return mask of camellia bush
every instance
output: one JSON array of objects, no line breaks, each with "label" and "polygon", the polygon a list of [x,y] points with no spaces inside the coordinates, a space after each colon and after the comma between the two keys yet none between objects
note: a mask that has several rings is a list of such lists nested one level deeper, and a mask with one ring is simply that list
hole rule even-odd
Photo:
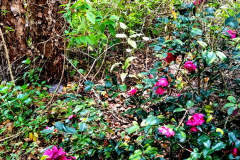
[{"label": "camellia bush", "polygon": [[[165,28],[166,37],[158,37],[158,41],[151,44],[156,60],[154,66],[147,71],[140,73],[141,82],[131,88],[124,84],[124,78],[121,84],[114,76],[105,76],[105,85],[96,85],[90,81],[85,82],[85,91],[96,90],[101,95],[106,92],[113,100],[119,93],[129,91],[128,96],[124,101],[125,106],[135,106],[121,114],[133,116],[132,126],[121,133],[121,138],[117,140],[111,139],[106,139],[106,135],[109,130],[109,126],[101,109],[97,109],[94,100],[82,98],[81,101],[76,101],[70,116],[65,122],[56,122],[54,126],[47,127],[42,133],[49,139],[55,133],[63,135],[64,141],[58,146],[51,146],[42,151],[42,158],[47,160],[54,159],[126,159],[134,160],[141,159],[186,159],[190,160],[205,159],[209,160],[230,159],[240,159],[240,139],[239,119],[240,113],[239,91],[240,81],[234,74],[239,71],[240,43],[239,32],[240,4],[230,4],[227,9],[218,2],[212,2],[204,0],[198,0],[190,4],[180,3],[175,6],[176,10],[171,12],[173,16],[157,18],[155,27]],[[108,102],[106,101],[101,103],[103,108],[108,106]],[[88,12],[88,18],[93,16]],[[111,22],[111,17],[107,22]]]}]

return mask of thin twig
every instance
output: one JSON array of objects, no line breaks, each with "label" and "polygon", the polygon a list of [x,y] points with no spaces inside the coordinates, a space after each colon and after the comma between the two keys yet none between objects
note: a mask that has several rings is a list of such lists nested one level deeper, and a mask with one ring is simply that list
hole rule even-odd
[{"label": "thin twig", "polygon": [[185,148],[179,143],[177,143],[180,147],[186,150],[191,153],[193,151],[188,150],[190,149]]},{"label": "thin twig", "polygon": [[177,130],[179,128],[186,116],[188,112],[188,110],[186,110],[184,115],[181,121],[177,127]]},{"label": "thin twig", "polygon": [[[86,77],[84,77],[82,73],[78,71],[78,69],[70,62],[68,58],[63,55],[61,55],[65,57],[65,58],[73,67],[84,79],[86,81],[87,81]],[[97,94],[93,88],[92,89],[92,90],[97,98],[100,102],[102,105],[102,102]]]},{"label": "thin twig", "polygon": [[5,138],[0,140],[0,142],[2,142],[9,139],[17,138],[20,134],[24,132],[25,131],[22,131],[12,136],[8,137]]},{"label": "thin twig", "polygon": [[15,87],[15,82],[13,77],[12,70],[10,65],[11,63],[10,62],[8,50],[6,45],[4,37],[2,31],[1,27],[0,30],[0,32],[4,47],[5,48],[6,56],[8,62],[8,66],[11,78],[13,84]]}]

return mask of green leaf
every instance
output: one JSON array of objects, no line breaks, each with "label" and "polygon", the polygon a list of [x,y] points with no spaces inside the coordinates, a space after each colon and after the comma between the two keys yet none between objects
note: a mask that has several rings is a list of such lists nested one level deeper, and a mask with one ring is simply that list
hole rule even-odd
[{"label": "green leaf", "polygon": [[139,126],[133,126],[131,127],[126,129],[128,134],[130,134],[138,130],[139,128]]},{"label": "green leaf", "polygon": [[203,144],[206,148],[210,148],[211,146],[211,141],[208,139],[207,141],[203,142]]},{"label": "green leaf", "polygon": [[41,133],[53,133],[55,131],[52,129],[44,129],[46,130],[42,130]]},{"label": "green leaf", "polygon": [[149,125],[159,125],[160,121],[158,118],[159,117],[153,116],[151,116],[146,119],[146,124]]},{"label": "green leaf", "polygon": [[90,81],[85,81],[84,84],[87,85],[94,85],[94,83]]},{"label": "green leaf", "polygon": [[111,88],[112,86],[112,82],[110,81],[106,81],[105,84],[106,89],[107,88]]},{"label": "green leaf", "polygon": [[234,19],[236,18],[232,17],[228,17],[225,21],[225,25],[226,25],[236,28],[238,27],[238,21]]},{"label": "green leaf", "polygon": [[110,32],[114,37],[116,33],[116,32],[113,26],[112,25],[108,25],[108,28]]},{"label": "green leaf", "polygon": [[210,139],[210,137],[206,135],[201,135],[197,140],[199,144],[201,144],[206,141]]},{"label": "green leaf", "polygon": [[240,145],[240,140],[237,140],[235,143],[235,148],[238,148]]},{"label": "green leaf", "polygon": [[64,124],[61,122],[57,122],[56,121],[55,126],[59,131],[63,130]]},{"label": "green leaf", "polygon": [[191,36],[194,37],[197,35],[202,35],[202,30],[198,28],[192,28],[191,32]]},{"label": "green leaf", "polygon": [[119,93],[120,92],[116,92],[110,97],[113,99],[117,97]]},{"label": "green leaf", "polygon": [[210,154],[214,152],[214,150],[209,148],[205,148],[203,151],[203,155],[205,159],[209,154]]},{"label": "green leaf", "polygon": [[236,107],[230,107],[230,109],[229,107],[227,111],[228,115],[231,115],[234,111],[235,109],[236,111]]},{"label": "green leaf", "polygon": [[140,160],[142,157],[142,152],[139,148],[138,150],[135,150],[134,154],[132,154],[129,158],[129,160]]},{"label": "green leaf", "polygon": [[235,106],[235,103],[226,103],[224,106],[224,108],[232,107]]},{"label": "green leaf", "polygon": [[216,51],[217,56],[222,60],[225,61],[227,60],[227,58],[225,54],[219,51]]},{"label": "green leaf", "polygon": [[137,84],[139,85],[134,86],[139,89],[143,89],[145,87],[141,84]]},{"label": "green leaf", "polygon": [[113,20],[119,20],[119,17],[115,15],[110,15],[112,16],[108,19]]},{"label": "green leaf", "polygon": [[96,21],[95,16],[92,12],[87,12],[86,17],[87,15],[87,17],[91,22],[91,23],[95,24],[95,19]]},{"label": "green leaf", "polygon": [[92,85],[88,85],[85,87],[85,91],[90,91],[92,89]]},{"label": "green leaf", "polygon": [[73,128],[65,126],[63,126],[64,131],[69,134],[74,134],[78,132]]},{"label": "green leaf", "polygon": [[119,88],[121,91],[126,91],[127,90],[127,86],[124,84],[122,85],[120,85]]},{"label": "green leaf", "polygon": [[187,108],[191,108],[194,104],[195,103],[191,100],[189,100],[186,104]]},{"label": "green leaf", "polygon": [[79,128],[80,131],[83,132],[87,130],[87,124],[85,123],[80,123]]},{"label": "green leaf", "polygon": [[228,138],[229,136],[230,143],[234,143],[238,140],[237,139],[234,133],[233,132],[229,132],[231,133],[228,133]]},{"label": "green leaf", "polygon": [[236,98],[232,96],[228,96],[228,98],[227,98],[230,102],[235,103],[237,103]]},{"label": "green leaf", "polygon": [[216,151],[220,150],[226,147],[226,144],[222,143],[224,142],[220,142],[216,144],[217,145],[212,146],[212,149]]},{"label": "green leaf", "polygon": [[214,62],[216,58],[216,54],[213,52],[208,52],[206,59],[207,63],[210,64]]},{"label": "green leaf", "polygon": [[196,41],[204,48],[208,47],[207,46],[207,44],[205,42],[201,41]]},{"label": "green leaf", "polygon": [[174,114],[176,112],[181,112],[186,110],[183,108],[177,108],[174,110]]}]

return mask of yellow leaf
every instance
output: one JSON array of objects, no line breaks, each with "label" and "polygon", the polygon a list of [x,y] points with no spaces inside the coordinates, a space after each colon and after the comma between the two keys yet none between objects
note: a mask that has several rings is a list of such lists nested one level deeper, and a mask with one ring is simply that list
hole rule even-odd
[{"label": "yellow leaf", "polygon": [[38,138],[38,135],[35,131],[34,134],[32,141],[33,139],[33,142],[36,142]]},{"label": "yellow leaf", "polygon": [[177,16],[176,12],[172,11],[172,13],[175,19],[177,18]]},{"label": "yellow leaf", "polygon": [[209,116],[208,114],[208,117],[206,121],[206,123],[210,122],[212,118],[212,117],[211,113]]},{"label": "yellow leaf", "polygon": [[204,107],[205,112],[209,114],[212,113],[214,113],[214,109],[211,107],[213,106],[207,105]]},{"label": "yellow leaf", "polygon": [[224,133],[222,129],[218,128],[216,128],[216,132],[220,132],[223,136]]},{"label": "yellow leaf", "polygon": [[47,160],[45,159],[50,158],[46,155],[45,155],[43,156],[42,156],[40,160]]},{"label": "yellow leaf", "polygon": [[33,139],[33,135],[31,131],[29,134],[29,138],[32,140]]}]

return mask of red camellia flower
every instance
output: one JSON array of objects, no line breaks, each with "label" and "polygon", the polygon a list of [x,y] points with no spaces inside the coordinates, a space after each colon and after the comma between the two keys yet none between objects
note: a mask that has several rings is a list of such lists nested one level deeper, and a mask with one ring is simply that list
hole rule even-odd
[{"label": "red camellia flower", "polygon": [[185,62],[184,68],[190,72],[194,72],[196,68],[196,67],[195,63],[194,65],[192,61],[189,61]]},{"label": "red camellia flower", "polygon": [[157,91],[156,89],[156,94],[160,94],[160,95],[164,94],[165,91],[166,90],[161,87],[158,87]]},{"label": "red camellia flower", "polygon": [[167,57],[165,58],[164,58],[167,63],[172,63],[170,62],[174,61],[174,55],[170,53],[167,53]]},{"label": "red camellia flower", "polygon": [[165,137],[170,137],[175,135],[175,132],[171,129],[165,126],[163,126],[157,130],[159,130],[159,133],[161,133],[165,135],[167,136]]},{"label": "red camellia flower", "polygon": [[196,127],[192,127],[190,130],[190,131],[195,132],[199,131]]},{"label": "red camellia flower", "polygon": [[232,153],[235,159],[236,156],[237,158],[237,148],[234,148],[232,151]]},{"label": "red camellia flower", "polygon": [[136,94],[137,90],[138,89],[131,89],[133,90],[129,91],[129,95],[131,96],[135,94]]},{"label": "red camellia flower", "polygon": [[[204,115],[200,113],[201,114],[197,113],[195,114],[189,118],[189,119],[186,124],[189,125],[194,126],[192,127],[198,126],[203,124],[205,120],[204,121],[204,117],[203,119]],[[195,130],[194,128],[193,130]]]}]

